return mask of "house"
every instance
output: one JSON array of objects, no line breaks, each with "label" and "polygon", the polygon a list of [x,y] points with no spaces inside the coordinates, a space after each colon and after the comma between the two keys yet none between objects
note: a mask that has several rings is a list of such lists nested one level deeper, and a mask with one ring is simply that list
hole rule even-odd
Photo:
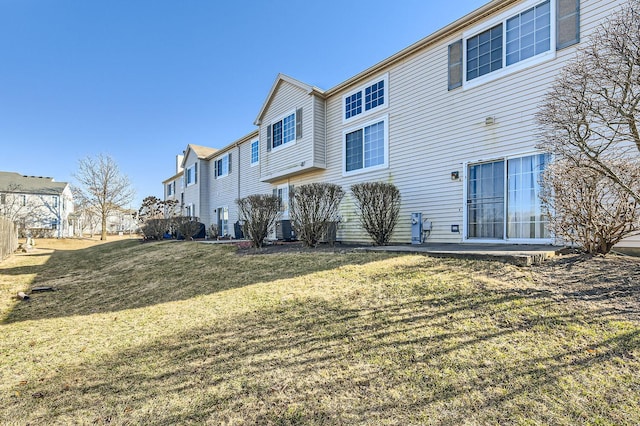
[{"label": "house", "polygon": [[72,217],[74,210],[74,202],[72,193],[68,183],[64,182],[56,182],[50,177],[27,176],[11,172],[0,172],[0,215],[8,218],[18,224],[19,232],[23,235],[30,233],[34,236],[41,236],[61,238],[73,236],[74,227]]},{"label": "house", "polygon": [[[391,241],[408,244],[415,237],[416,225],[411,219],[418,217],[419,242],[453,242],[555,243],[547,230],[538,195],[538,179],[550,156],[537,150],[535,112],[562,66],[574,57],[581,41],[626,1],[568,0],[494,0],[399,52],[326,91],[282,74],[277,76],[255,120],[257,131],[208,156],[215,179],[201,195],[209,199],[201,205],[215,216],[207,218],[225,226],[239,218],[232,206],[239,194],[276,192],[283,200],[282,220],[287,218],[287,199],[291,187],[314,182],[327,182],[341,185],[347,193],[342,203],[338,239],[345,241],[365,241],[369,239],[357,220],[355,204],[349,188],[352,184],[369,181],[392,182],[401,190],[402,202],[399,222]],[[640,246],[640,242],[631,239],[628,244]]]}]

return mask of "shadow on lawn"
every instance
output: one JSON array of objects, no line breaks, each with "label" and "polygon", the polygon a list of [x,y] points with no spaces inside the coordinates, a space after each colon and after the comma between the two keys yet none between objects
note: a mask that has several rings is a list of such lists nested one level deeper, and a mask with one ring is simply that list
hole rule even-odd
[{"label": "shadow on lawn", "polygon": [[45,264],[36,266],[8,268],[0,271],[9,276],[36,274],[31,287],[42,286],[52,287],[57,291],[45,293],[33,294],[29,302],[18,302],[5,317],[4,323],[118,311],[177,301],[260,283],[267,283],[276,280],[294,278],[347,265],[358,265],[395,256],[391,254],[353,253],[332,253],[308,251],[304,253],[287,253],[265,256],[236,256],[235,246],[202,244],[195,242],[179,242],[173,241],[141,244],[133,239],[107,243],[81,250],[55,250]]},{"label": "shadow on lawn", "polygon": [[[207,328],[195,330],[76,367],[22,390],[40,397],[8,400],[3,410],[10,416],[14,409],[40,413],[41,420],[52,422],[136,423],[150,421],[157,424],[199,423],[224,424],[239,422],[250,424],[341,424],[348,423],[421,424],[430,419],[442,424],[511,422],[514,414],[533,423],[579,422],[598,416],[604,423],[637,423],[638,411],[616,414],[584,402],[605,392],[618,392],[623,399],[634,383],[589,383],[591,375],[614,367],[618,359],[627,359],[629,369],[638,362],[628,355],[639,347],[639,329],[586,343],[578,337],[559,344],[548,338],[588,324],[596,329],[604,323],[600,312],[552,311],[554,304],[544,292],[483,292],[459,295],[454,301],[436,296],[387,301],[372,308],[367,301],[356,306],[312,299],[238,316]],[[507,359],[495,355],[496,347],[506,351],[522,338],[537,339],[545,350],[533,354]],[[586,381],[580,395],[567,394],[559,384],[566,379]],[[477,318],[482,312],[513,319],[509,323]],[[550,334],[536,334],[533,329],[553,324]],[[530,314],[534,311],[548,312],[544,317]]]}]

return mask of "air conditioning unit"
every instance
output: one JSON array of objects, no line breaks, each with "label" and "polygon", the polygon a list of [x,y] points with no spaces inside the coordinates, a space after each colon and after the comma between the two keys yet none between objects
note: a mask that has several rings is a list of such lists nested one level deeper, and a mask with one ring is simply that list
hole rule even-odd
[{"label": "air conditioning unit", "polygon": [[278,240],[291,241],[296,239],[295,233],[291,225],[291,220],[280,220],[276,222],[276,237]]}]

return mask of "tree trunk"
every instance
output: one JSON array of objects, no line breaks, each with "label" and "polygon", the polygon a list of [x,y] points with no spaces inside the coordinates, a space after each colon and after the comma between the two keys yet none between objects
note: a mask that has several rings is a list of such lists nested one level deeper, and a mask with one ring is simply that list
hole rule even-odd
[{"label": "tree trunk", "polygon": [[102,217],[102,225],[101,236],[100,240],[102,241],[106,241],[107,239],[107,219],[106,214],[103,214]]}]

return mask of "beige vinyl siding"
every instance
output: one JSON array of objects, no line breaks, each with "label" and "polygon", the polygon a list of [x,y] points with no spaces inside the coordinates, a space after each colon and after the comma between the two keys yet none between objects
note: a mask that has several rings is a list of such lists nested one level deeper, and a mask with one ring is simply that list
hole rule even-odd
[{"label": "beige vinyl siding", "polygon": [[[185,177],[184,200],[184,208],[192,203],[195,207],[195,214],[200,217],[201,200],[200,185],[203,176],[200,169],[200,165],[198,165],[198,179],[196,183],[191,185],[187,185],[186,176]],[[195,164],[200,162],[197,157],[196,153],[189,149],[184,165],[185,164],[184,170],[186,175],[186,170]],[[183,207],[181,214],[185,214],[185,210]]]},{"label": "beige vinyl siding", "polygon": [[325,104],[324,100],[317,96],[313,96],[313,127],[314,163],[320,167],[326,167],[326,155],[325,120]]},{"label": "beige vinyl siding", "polygon": [[[556,59],[513,73],[470,89],[459,88],[452,91],[447,91],[447,45],[463,36],[461,32],[457,37],[449,39],[434,47],[423,51],[388,69],[389,79],[387,95],[389,104],[387,111],[342,124],[342,96],[351,91],[350,87],[327,100],[327,171],[323,180],[340,183],[346,190],[352,183],[377,180],[392,182],[400,189],[403,199],[399,222],[393,237],[394,242],[410,242],[410,212],[421,212],[434,226],[428,241],[461,242],[463,236],[464,180],[451,181],[451,172],[458,171],[464,178],[466,162],[499,158],[505,155],[534,152],[536,143],[534,115],[538,104],[548,89],[565,59],[573,57],[576,48],[568,48],[558,52]],[[343,130],[364,121],[369,121],[388,113],[389,141],[389,169],[373,171],[346,177],[342,177]],[[349,193],[343,203],[343,216],[347,220],[340,226],[340,237],[347,240],[367,240],[354,216],[355,208]],[[583,2],[581,21],[582,38],[609,12],[596,2]],[[489,116],[495,117],[495,124],[486,127],[484,119]],[[451,225],[459,225],[460,233],[451,233]]]},{"label": "beige vinyl siding", "polygon": [[[271,179],[277,176],[293,173],[297,173],[314,166],[313,162],[314,156],[314,136],[312,119],[314,119],[313,108],[313,97],[301,88],[286,81],[281,81],[277,88],[263,117],[260,127],[260,140],[265,142],[261,144],[260,170],[262,180]],[[302,137],[291,142],[282,145],[270,151],[267,151],[267,132],[268,126],[295,111],[302,107]]]},{"label": "beige vinyl siding", "polygon": [[211,165],[209,161],[203,160],[198,160],[198,181],[196,185],[199,187],[199,196],[200,202],[196,209],[201,222],[205,224],[205,228],[213,221],[210,203],[211,202],[210,191],[211,186],[208,177],[211,173],[210,171]]},{"label": "beige vinyl siding", "polygon": [[[226,206],[229,210],[229,216],[227,233],[234,236],[233,225],[237,219],[233,220],[232,215],[232,210],[236,212],[235,205],[235,201],[238,196],[238,182],[239,178],[238,163],[238,148],[232,148],[214,157],[209,160],[211,169],[209,182],[211,182],[211,188],[210,223],[217,225],[218,213],[218,209]],[[231,153],[231,164],[230,162],[231,171],[228,175],[215,178],[215,161],[219,160]],[[222,236],[222,230],[217,230],[219,231]]]}]

